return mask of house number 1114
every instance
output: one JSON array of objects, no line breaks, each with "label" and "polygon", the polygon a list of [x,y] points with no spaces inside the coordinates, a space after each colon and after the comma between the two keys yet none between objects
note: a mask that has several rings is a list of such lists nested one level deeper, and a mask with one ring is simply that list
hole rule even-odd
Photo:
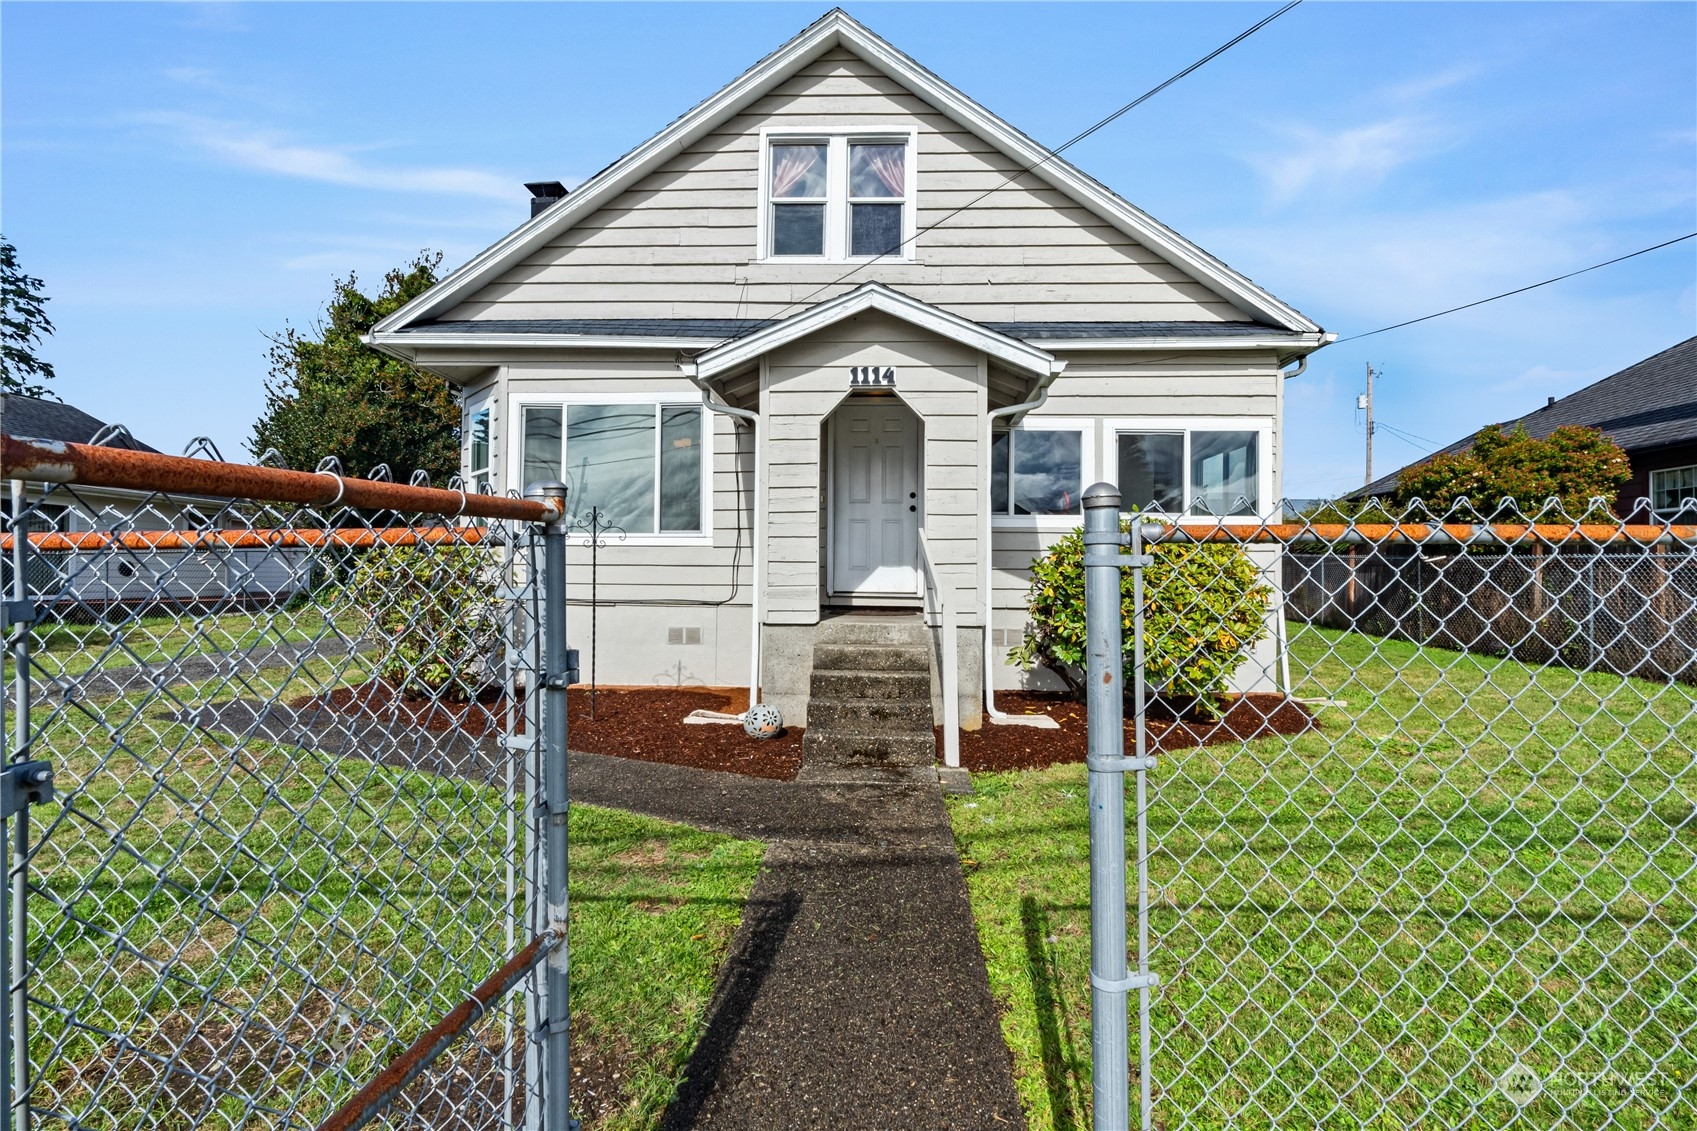
[{"label": "house number 1114", "polygon": [[880,387],[893,388],[896,383],[896,370],[892,367],[881,367],[864,366],[860,367],[851,367],[850,373],[851,377],[850,387]]}]

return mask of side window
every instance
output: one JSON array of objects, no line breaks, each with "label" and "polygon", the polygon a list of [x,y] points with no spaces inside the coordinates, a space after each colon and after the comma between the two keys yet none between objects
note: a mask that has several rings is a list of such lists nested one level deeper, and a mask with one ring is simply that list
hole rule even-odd
[{"label": "side window", "polygon": [[485,405],[472,411],[469,420],[469,437],[467,471],[465,481],[469,490],[475,493],[489,493],[491,485],[490,467],[491,463],[490,422],[491,416],[489,407]]},{"label": "side window", "polygon": [[1082,513],[1083,433],[1075,430],[1018,429],[996,435],[992,445],[991,504],[993,515],[1074,515]]},{"label": "side window", "polygon": [[1649,476],[1651,506],[1655,512],[1676,512],[1688,501],[1697,499],[1697,466],[1652,470]]}]

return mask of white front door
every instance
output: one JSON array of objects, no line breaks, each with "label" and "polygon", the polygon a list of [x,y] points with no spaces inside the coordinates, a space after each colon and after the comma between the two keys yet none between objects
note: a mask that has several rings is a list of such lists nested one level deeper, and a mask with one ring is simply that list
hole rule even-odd
[{"label": "white front door", "polygon": [[844,403],[833,415],[833,461],[830,508],[830,589],[834,595],[912,597],[918,592],[917,533],[919,514],[919,424],[910,410],[894,399]]}]

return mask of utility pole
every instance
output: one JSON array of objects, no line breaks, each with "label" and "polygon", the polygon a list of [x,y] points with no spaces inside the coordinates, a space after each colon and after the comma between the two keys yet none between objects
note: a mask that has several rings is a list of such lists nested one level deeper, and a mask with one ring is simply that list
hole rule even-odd
[{"label": "utility pole", "polygon": [[1375,372],[1370,362],[1366,366],[1366,393],[1358,397],[1357,407],[1365,410],[1366,449],[1365,454],[1365,485],[1370,485],[1373,481],[1373,443],[1375,427],[1373,413],[1373,392]]}]

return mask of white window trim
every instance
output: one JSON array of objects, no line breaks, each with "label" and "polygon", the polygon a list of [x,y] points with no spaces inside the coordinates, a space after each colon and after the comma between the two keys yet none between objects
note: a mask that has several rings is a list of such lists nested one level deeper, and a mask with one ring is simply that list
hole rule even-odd
[{"label": "white window trim", "polygon": [[[465,398],[462,422],[462,482],[468,492],[472,491],[479,473],[487,474],[490,478],[492,491],[498,491],[500,487],[494,474],[497,463],[497,438],[496,386],[491,385]],[[489,462],[481,468],[471,466],[473,441],[472,421],[477,414],[486,411],[489,415]]]},{"label": "white window trim", "polygon": [[[1097,419],[1086,417],[1040,417],[1027,415],[1012,431],[1068,431],[1081,433],[1080,458],[1080,492],[1097,481]],[[1077,515],[1026,515],[992,514],[992,530],[1055,532],[1068,532],[1082,525],[1083,517],[1081,513]],[[991,451],[986,450],[985,459],[991,459]],[[985,505],[989,506],[993,500],[986,498]],[[1001,435],[1003,430],[998,429],[993,435]]]},{"label": "white window trim", "polygon": [[[910,124],[886,125],[871,124],[853,127],[838,125],[763,127],[759,133],[757,234],[755,264],[852,263],[869,262],[875,259],[893,263],[916,263],[918,129]],[[849,141],[903,141],[907,148],[903,205],[903,250],[900,255],[872,256],[852,256],[847,253],[849,245],[848,146]],[[774,143],[809,140],[828,144],[824,256],[777,256],[770,253],[770,155]]]},{"label": "white window trim", "polygon": [[[1273,422],[1270,417],[1228,417],[1189,416],[1185,417],[1141,417],[1104,419],[1100,452],[1104,476],[1118,485],[1117,436],[1129,432],[1182,432],[1188,435],[1183,463],[1185,514],[1160,516],[1167,519],[1176,518],[1181,525],[1215,525],[1221,522],[1277,521],[1281,512],[1273,492],[1272,442]],[[1257,487],[1259,510],[1255,516],[1202,516],[1187,513],[1194,496],[1190,480],[1191,468],[1188,434],[1195,431],[1252,431],[1257,433]]]},{"label": "white window trim", "polygon": [[[508,444],[503,463],[507,469],[509,482],[518,482],[523,473],[523,433],[525,409],[529,407],[557,407],[568,410],[571,405],[641,404],[686,406],[702,408],[701,530],[697,532],[627,533],[619,545],[711,545],[714,536],[713,515],[716,415],[705,411],[699,398],[682,391],[656,392],[546,394],[540,393],[515,394],[509,397],[508,406],[513,442]],[[562,415],[562,433],[566,425]]]},{"label": "white window trim", "polygon": [[[1648,494],[1652,509],[1652,513],[1674,515],[1678,514],[1681,509],[1679,501],[1667,506],[1656,506],[1655,501],[1658,488],[1658,477],[1687,472],[1697,472],[1697,465],[1684,465],[1676,467],[1651,469],[1647,478]],[[1697,486],[1691,490],[1691,496],[1682,497],[1697,497]]]}]

